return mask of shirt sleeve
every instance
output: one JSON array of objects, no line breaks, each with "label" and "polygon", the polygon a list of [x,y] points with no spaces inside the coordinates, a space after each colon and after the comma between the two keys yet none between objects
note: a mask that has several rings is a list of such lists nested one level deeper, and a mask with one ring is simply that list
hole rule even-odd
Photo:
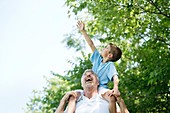
[{"label": "shirt sleeve", "polygon": [[118,73],[113,62],[110,62],[110,66],[108,70],[108,76],[109,80],[113,81],[111,80],[113,80],[113,76],[116,75],[118,75]]},{"label": "shirt sleeve", "polygon": [[96,49],[91,56],[90,61],[93,63],[91,64],[95,64],[95,62],[99,62],[95,60],[99,59],[100,55],[100,54],[97,49]]}]

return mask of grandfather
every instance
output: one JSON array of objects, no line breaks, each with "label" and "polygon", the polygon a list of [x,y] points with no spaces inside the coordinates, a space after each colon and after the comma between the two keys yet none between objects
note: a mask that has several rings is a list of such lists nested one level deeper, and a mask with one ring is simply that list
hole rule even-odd
[{"label": "grandfather", "polygon": [[[90,69],[87,69],[83,74],[81,80],[81,84],[83,88],[83,94],[80,95],[82,96],[78,96],[74,91],[66,93],[63,98],[62,98],[58,107],[55,113],[66,113],[64,112],[71,113],[69,110],[69,107],[75,107],[75,113],[116,113],[116,109],[115,98],[114,98],[107,100],[103,98],[99,93],[98,95],[98,90],[99,80],[96,74]],[[66,105],[68,100],[69,100],[68,106],[66,110],[64,111],[64,109]],[[109,111],[109,107],[111,108]],[[76,98],[80,97],[79,98],[79,99]]]}]

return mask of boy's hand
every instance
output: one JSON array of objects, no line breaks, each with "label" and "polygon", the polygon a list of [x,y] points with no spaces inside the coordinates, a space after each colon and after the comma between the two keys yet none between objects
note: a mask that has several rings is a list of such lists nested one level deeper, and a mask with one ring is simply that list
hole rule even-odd
[{"label": "boy's hand", "polygon": [[113,95],[118,96],[116,97],[120,96],[120,93],[118,89],[116,88],[114,88],[113,91]]},{"label": "boy's hand", "polygon": [[78,21],[77,24],[78,29],[82,32],[83,31],[85,31],[85,25],[82,21]]}]

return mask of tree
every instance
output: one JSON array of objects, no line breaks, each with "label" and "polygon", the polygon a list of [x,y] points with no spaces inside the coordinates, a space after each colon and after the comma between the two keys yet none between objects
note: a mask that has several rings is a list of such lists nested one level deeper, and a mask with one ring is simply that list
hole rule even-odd
[{"label": "tree", "polygon": [[[93,39],[98,39],[101,43],[103,45],[109,42],[113,42],[117,45],[122,49],[123,53],[121,60],[115,64],[120,75],[120,83],[119,88],[127,106],[131,113],[132,112],[138,113],[145,112],[158,112],[156,113],[165,112],[170,112],[170,73],[169,75],[170,69],[170,13],[169,11],[170,1],[166,0],[67,0],[66,3],[70,10],[68,11],[69,15],[73,13],[81,19],[85,21],[87,25],[87,31]],[[91,64],[89,60],[89,55],[83,54],[83,58],[77,58],[77,64],[73,64],[73,70],[68,70],[68,72],[65,76],[61,75],[53,74],[64,82],[58,88],[59,82],[54,85],[57,89],[55,93],[52,89],[52,85],[48,86],[43,91],[43,96],[39,98],[33,96],[33,98],[28,106],[31,110],[40,105],[42,109],[36,111],[50,110],[55,109],[60,99],[64,92],[61,94],[59,89],[64,88],[69,86],[68,90],[72,90],[81,88],[80,84],[80,79],[82,74],[84,70],[91,67]],[[82,40],[78,39],[72,34],[68,34],[66,39],[64,41],[69,47],[73,47],[77,50],[81,51],[84,46]],[[113,84],[109,84],[110,88]],[[49,81],[49,84],[53,83]],[[41,95],[38,92],[37,95]],[[39,104],[35,103],[38,102]]]},{"label": "tree", "polygon": [[[100,42],[104,44],[110,42],[114,42],[122,48],[123,52],[123,56],[120,62],[121,63],[117,63],[117,68],[120,75],[120,91],[122,92],[122,96],[125,98],[127,105],[131,112],[169,112],[170,96],[170,77],[169,75],[170,65],[170,14],[169,9],[170,1],[164,0],[92,0],[67,0],[66,5],[70,8],[70,12],[74,12],[76,16],[85,12],[88,16],[87,29],[88,33],[92,35],[92,37],[99,38]],[[86,17],[82,17],[83,20]],[[100,35],[100,37],[96,36]]]},{"label": "tree", "polygon": [[67,63],[71,63],[73,67],[73,69],[72,70],[68,70],[65,75],[60,75],[53,72],[52,71],[52,75],[55,75],[51,78],[46,78],[47,84],[48,85],[44,87],[43,90],[35,91],[33,91],[33,97],[31,97],[29,103],[28,101],[27,106],[25,109],[25,113],[54,113],[54,112],[59,104],[60,100],[66,92],[77,89],[82,89],[81,86],[81,77],[84,71],[89,68],[90,69],[92,65],[91,64],[89,60],[90,54],[86,57],[83,52],[82,54],[83,58],[79,58],[78,56],[75,60],[79,63],[74,63],[70,61]]}]

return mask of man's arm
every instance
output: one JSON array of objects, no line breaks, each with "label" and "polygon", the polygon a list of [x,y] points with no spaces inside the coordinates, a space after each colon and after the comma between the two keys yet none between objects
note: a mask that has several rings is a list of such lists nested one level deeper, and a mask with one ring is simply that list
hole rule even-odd
[{"label": "man's arm", "polygon": [[117,102],[118,103],[120,107],[121,113],[129,113],[129,112],[126,106],[124,101],[121,97],[121,96],[117,97],[116,96]]},{"label": "man's arm", "polygon": [[[72,91],[71,92],[68,92],[63,96],[63,98],[60,100],[60,103],[57,109],[56,109],[55,113],[64,113],[64,108],[65,108],[66,104],[69,101],[69,103],[68,106],[76,108],[74,106],[75,104],[74,105],[70,105],[73,104],[76,101],[76,93]],[[69,100],[70,99],[70,100]]]},{"label": "man's arm", "polygon": [[85,24],[83,22],[79,21],[77,22],[77,26],[80,31],[84,37],[86,41],[90,47],[92,51],[93,52],[94,52],[96,48],[93,42],[89,36],[88,35],[85,29]]}]

